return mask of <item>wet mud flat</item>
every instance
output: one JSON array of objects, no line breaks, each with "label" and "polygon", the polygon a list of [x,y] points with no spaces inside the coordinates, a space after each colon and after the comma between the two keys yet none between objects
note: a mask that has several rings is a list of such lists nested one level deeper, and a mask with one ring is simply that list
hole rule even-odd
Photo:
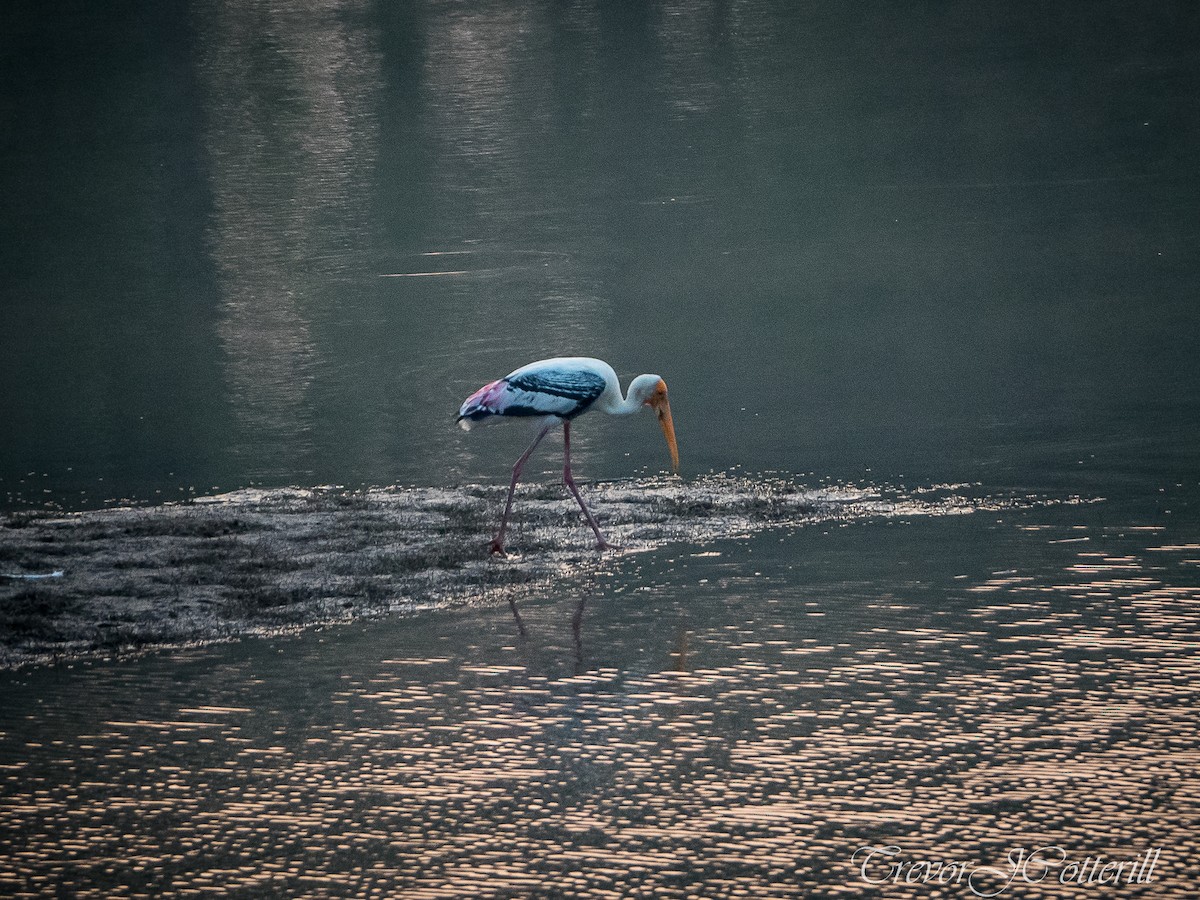
[{"label": "wet mud flat", "polygon": [[115,508],[69,514],[15,512],[0,523],[0,668],[84,655],[210,642],[454,604],[484,604],[545,590],[564,579],[673,542],[704,543],[754,534],[765,529],[891,517],[961,514],[1042,502],[1026,498],[980,499],[958,484],[904,491],[850,486],[812,488],[783,479],[715,475],[689,481],[661,478],[591,485],[584,488],[604,530],[621,549],[598,554],[572,500],[557,484],[519,491],[505,557],[488,557],[486,548],[505,498],[503,486],[472,486],[456,489],[397,487],[355,491],[334,487],[246,490],[174,505]]}]

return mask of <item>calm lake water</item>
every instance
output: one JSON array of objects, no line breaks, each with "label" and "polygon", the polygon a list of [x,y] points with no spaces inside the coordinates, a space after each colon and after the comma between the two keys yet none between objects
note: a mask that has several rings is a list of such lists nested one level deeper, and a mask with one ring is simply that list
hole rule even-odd
[{"label": "calm lake water", "polygon": [[[410,896],[842,896],[865,888],[854,850],[895,843],[903,857],[1002,865],[1012,848],[1061,845],[1072,859],[1163,851],[1152,883],[1121,885],[1128,895],[1187,895],[1195,886],[1200,795],[1196,605],[1200,597],[1200,54],[1200,17],[1189,3],[925,5],[760,2],[312,3],[10,3],[0,15],[0,422],[0,507],[79,509],[186,498],[249,486],[500,483],[529,436],[520,426],[462,434],[452,419],[465,394],[533,358],[576,353],[606,358],[625,379],[649,370],[669,381],[685,477],[718,470],[898,487],[967,482],[978,496],[1082,497],[1084,504],[806,528],[622,559],[521,604],[524,638],[507,606],[471,605],[277,639],[0,675],[0,892],[195,896],[211,893]],[[576,474],[615,481],[667,465],[650,417],[578,423]],[[559,470],[554,441],[529,472],[547,480]],[[1049,881],[1009,892],[1047,897],[1081,890]],[[888,896],[928,896],[929,886],[888,884]]]}]

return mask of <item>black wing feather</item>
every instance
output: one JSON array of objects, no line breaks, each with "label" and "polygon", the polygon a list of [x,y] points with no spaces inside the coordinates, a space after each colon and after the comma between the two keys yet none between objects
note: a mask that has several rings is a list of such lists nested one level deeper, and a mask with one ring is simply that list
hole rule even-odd
[{"label": "black wing feather", "polygon": [[607,384],[603,377],[593,372],[573,370],[553,370],[537,372],[524,373],[504,379],[514,387],[528,392],[538,392],[562,397],[580,402],[582,411],[603,393]]}]

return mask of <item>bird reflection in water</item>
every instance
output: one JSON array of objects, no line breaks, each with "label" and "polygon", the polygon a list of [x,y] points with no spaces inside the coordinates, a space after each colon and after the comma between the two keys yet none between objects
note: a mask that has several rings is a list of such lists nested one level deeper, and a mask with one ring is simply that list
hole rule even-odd
[{"label": "bird reflection in water", "polygon": [[572,630],[575,653],[575,674],[579,675],[584,671],[581,629],[583,614],[590,594],[590,590],[583,593],[572,617]]},{"label": "bird reflection in water", "polygon": [[681,627],[678,632],[676,644],[676,649],[672,651],[671,655],[674,661],[673,670],[680,673],[688,671],[687,665],[688,661],[689,644],[691,633],[686,627]]},{"label": "bird reflection in water", "polygon": [[[578,601],[574,607],[571,620],[571,627],[574,655],[574,675],[578,676],[585,672],[582,631],[583,618],[589,600],[595,589],[594,583],[586,583],[583,588]],[[672,660],[671,670],[682,674],[689,671],[690,641],[692,632],[685,624],[681,624],[676,634],[673,648],[669,654]],[[528,640],[529,632],[521,616],[515,597],[510,595],[508,601],[518,632],[522,640]]]},{"label": "bird reflection in water", "polygon": [[[582,625],[583,615],[588,600],[592,592],[592,588],[588,586],[584,590],[578,602],[575,606],[571,622],[574,652],[574,674],[579,675],[585,671],[583,660]],[[520,614],[515,598],[510,595],[508,600],[519,634],[523,640],[527,640],[529,636],[528,631]]]}]

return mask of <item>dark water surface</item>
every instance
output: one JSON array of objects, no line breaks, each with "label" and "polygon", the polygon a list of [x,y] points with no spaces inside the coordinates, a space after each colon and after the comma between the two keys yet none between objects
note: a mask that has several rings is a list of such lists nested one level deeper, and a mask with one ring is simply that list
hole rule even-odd
[{"label": "dark water surface", "polygon": [[[577,353],[607,358],[624,378],[649,370],[669,380],[686,477],[734,468],[821,483],[970,484],[979,496],[1084,497],[1086,504],[764,531],[749,539],[622,557],[519,604],[525,637],[506,605],[467,604],[280,639],[6,673],[0,685],[0,893],[89,895],[672,896],[853,896],[868,887],[850,859],[860,846],[898,844],[906,857],[1002,865],[1012,848],[1061,845],[1073,859],[1163,851],[1152,883],[1120,885],[1120,895],[1189,896],[1197,882],[1200,761],[1196,609],[1200,594],[1200,114],[1200,18],[1193,4],[591,3],[20,3],[0,11],[0,507],[89,509],[123,498],[149,503],[252,486],[409,484],[440,489],[503,478],[528,436],[520,427],[462,435],[451,420],[466,393],[532,358]],[[666,455],[652,422],[580,420],[576,473],[609,481],[664,467]],[[886,896],[972,896],[966,885],[887,885]],[[1047,883],[1009,887],[1012,896],[1068,896],[1095,889]],[[534,469],[556,471],[555,445]]]},{"label": "dark water surface", "polygon": [[[1048,467],[1131,434],[1162,444],[1198,417],[1197,210],[1200,206],[1199,29],[1192,4],[1019,4],[1005,9],[774,3],[195,4],[9,5],[3,30],[0,261],[6,319],[0,337],[4,441],[0,443],[0,498],[10,505],[96,506],[111,498],[168,499],[255,484],[444,484],[500,476],[525,435],[465,437],[446,426],[468,391],[530,359],[575,352],[608,359],[624,378],[649,370],[669,378],[687,471],[729,468],[944,480],[1055,481]],[[585,477],[618,477],[665,460],[650,425],[588,423],[578,429]]]}]

